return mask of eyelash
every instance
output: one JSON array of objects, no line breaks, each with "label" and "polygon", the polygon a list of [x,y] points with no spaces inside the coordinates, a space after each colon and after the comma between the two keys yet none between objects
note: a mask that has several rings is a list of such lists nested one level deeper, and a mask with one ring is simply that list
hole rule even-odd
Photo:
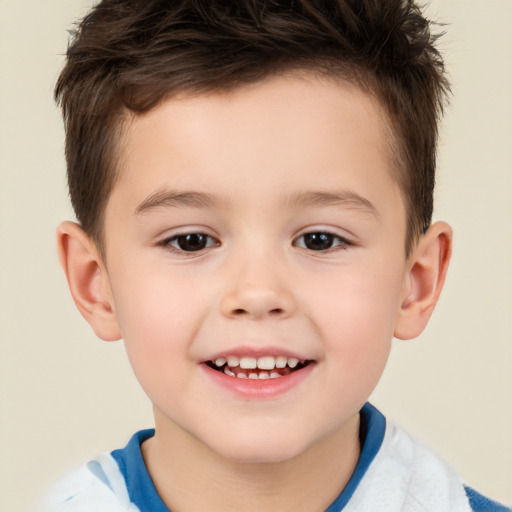
[{"label": "eyelash", "polygon": [[[336,251],[345,250],[354,245],[354,243],[347,239],[339,235],[337,235],[328,231],[319,230],[315,231],[311,231],[304,233],[298,237],[294,241],[295,246],[316,252],[323,253],[328,253]],[[311,240],[314,237],[319,237],[320,241],[322,240],[327,241],[327,243],[331,242],[330,246],[326,248],[316,250],[311,248],[307,246],[307,241],[302,245],[298,245],[297,241],[305,237],[310,237]],[[333,246],[332,244],[336,242],[338,243]]]},{"label": "eyelash", "polygon": [[[220,245],[220,243],[211,236],[207,234],[199,232],[192,232],[188,233],[181,233],[165,239],[157,244],[173,252],[179,254],[187,254],[200,253],[204,250],[211,247]],[[206,239],[205,246],[198,249],[191,250],[187,250],[182,247],[177,247],[172,244],[175,243],[179,245],[181,241],[185,242],[188,237],[198,237]]]},{"label": "eyelash", "polygon": [[[343,237],[327,231],[318,230],[304,233],[292,241],[294,246],[314,252],[323,253],[328,253],[341,250],[345,250],[354,245],[354,243]],[[188,233],[181,233],[165,239],[158,243],[158,245],[167,249],[176,254],[186,254],[201,253],[206,249],[221,245],[216,239],[207,234],[199,232],[192,232]],[[195,237],[197,242],[197,238],[204,239],[204,246],[190,250],[185,249],[180,242],[186,242],[189,237]],[[308,246],[308,242],[304,241],[301,245],[297,242],[305,237],[309,237],[309,244],[317,237],[319,241],[329,245],[329,247],[314,249]]]}]

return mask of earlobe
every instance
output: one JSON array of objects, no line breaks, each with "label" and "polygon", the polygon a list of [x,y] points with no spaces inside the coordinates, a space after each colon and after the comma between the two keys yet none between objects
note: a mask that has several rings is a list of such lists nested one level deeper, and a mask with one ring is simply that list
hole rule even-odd
[{"label": "earlobe", "polygon": [[64,222],[58,226],[57,235],[57,243],[60,262],[65,273],[73,299],[80,312],[100,338],[106,341],[113,341],[121,338],[120,331],[114,309],[108,276],[101,256],[95,244],[79,225],[72,222]]},{"label": "earlobe", "polygon": [[411,339],[417,337],[425,328],[437,302],[443,287],[451,255],[452,245],[452,231],[449,225],[443,222],[437,222],[431,226],[421,238],[408,260],[408,264],[402,304],[397,316],[394,335],[400,339]]}]

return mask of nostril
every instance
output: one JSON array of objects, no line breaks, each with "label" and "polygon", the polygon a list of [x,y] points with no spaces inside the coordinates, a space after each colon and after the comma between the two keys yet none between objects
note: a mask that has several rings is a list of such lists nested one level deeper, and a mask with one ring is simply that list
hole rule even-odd
[{"label": "nostril", "polygon": [[[275,308],[268,311],[268,314],[272,316],[280,316],[284,314],[284,309],[280,308]],[[232,311],[233,316],[240,316],[248,314],[249,312],[248,310],[241,308],[237,308]]]}]

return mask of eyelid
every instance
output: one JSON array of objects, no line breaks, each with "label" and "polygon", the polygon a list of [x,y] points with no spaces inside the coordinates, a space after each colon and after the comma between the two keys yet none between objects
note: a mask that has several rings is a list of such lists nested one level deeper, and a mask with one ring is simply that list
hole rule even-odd
[{"label": "eyelid", "polygon": [[160,241],[155,243],[163,242],[179,236],[185,236],[191,234],[201,234],[212,238],[217,239],[218,237],[211,228],[204,225],[198,224],[192,224],[188,225],[180,225],[160,231],[158,235],[154,237]]},{"label": "eyelid", "polygon": [[[350,237],[343,234],[337,233],[335,229],[331,228],[327,228],[320,226],[312,226],[305,229],[301,232],[293,239],[292,244],[297,247],[313,252],[324,253],[323,254],[340,250],[345,250],[358,244]],[[309,234],[326,234],[336,239],[341,242],[327,249],[314,251],[314,250],[304,246],[297,245],[297,241]]]},{"label": "eyelid", "polygon": [[[200,256],[207,250],[221,245],[217,237],[208,232],[209,230],[199,226],[178,228],[172,233],[160,239],[155,245],[178,255],[188,257]],[[201,235],[211,240],[209,241],[214,241],[214,243],[196,251],[189,251],[183,250],[178,247],[174,247],[171,243],[181,237],[187,236],[188,235]]]}]

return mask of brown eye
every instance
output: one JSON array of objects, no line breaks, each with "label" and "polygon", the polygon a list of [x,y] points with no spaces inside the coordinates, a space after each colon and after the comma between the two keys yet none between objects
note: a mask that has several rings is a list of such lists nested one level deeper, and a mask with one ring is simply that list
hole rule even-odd
[{"label": "brown eye", "polygon": [[330,249],[333,245],[335,239],[334,235],[327,233],[318,232],[316,233],[308,233],[303,236],[304,242],[304,246],[309,249],[318,251]]},{"label": "brown eye", "polygon": [[328,251],[331,249],[345,249],[353,245],[350,241],[338,235],[332,233],[319,231],[317,232],[311,232],[303,234],[294,241],[295,246],[317,252]]},{"label": "brown eye", "polygon": [[216,243],[214,239],[208,235],[200,233],[187,233],[189,234],[177,235],[165,241],[165,244],[177,250],[185,252],[193,252],[200,251],[209,247],[216,245]]}]

